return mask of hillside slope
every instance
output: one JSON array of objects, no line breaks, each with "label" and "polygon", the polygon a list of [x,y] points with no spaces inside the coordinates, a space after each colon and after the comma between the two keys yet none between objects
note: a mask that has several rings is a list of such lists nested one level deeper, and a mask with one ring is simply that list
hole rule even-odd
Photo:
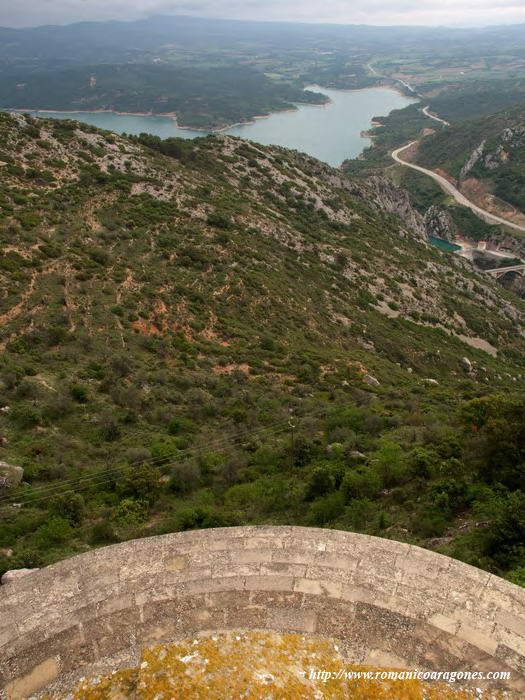
[{"label": "hillside slope", "polygon": [[498,209],[507,213],[512,220],[525,221],[525,107],[521,105],[493,115],[453,125],[424,139],[421,143],[415,160],[419,164],[432,169],[440,168],[454,178],[459,184],[461,191],[479,204],[481,202],[494,211]]},{"label": "hillside slope", "polygon": [[[426,243],[421,218],[410,207],[405,194],[380,177],[358,183],[303,154],[222,137],[162,142],[153,137],[130,140],[80,124],[3,114],[0,118],[0,231],[0,372],[2,391],[0,460],[25,467],[24,484],[0,498],[0,567],[35,566],[102,543],[164,531],[249,522],[296,522],[361,530],[424,543],[471,515],[474,501],[480,513],[525,484],[514,467],[522,446],[509,456],[508,472],[486,479],[486,490],[472,491],[490,458],[472,448],[472,423],[485,441],[483,426],[492,405],[460,420],[457,406],[487,392],[515,390],[525,367],[525,305],[463,260],[446,256]],[[504,572],[517,566],[514,556],[493,555],[486,540],[450,552]],[[450,469],[465,490],[448,494]],[[510,422],[521,415],[513,402],[507,413]],[[491,491],[496,480],[504,491]]]}]

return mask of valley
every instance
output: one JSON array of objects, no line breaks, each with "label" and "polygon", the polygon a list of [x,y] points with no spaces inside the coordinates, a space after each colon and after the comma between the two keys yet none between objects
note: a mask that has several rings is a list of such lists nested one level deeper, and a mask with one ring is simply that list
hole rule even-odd
[{"label": "valley", "polygon": [[[32,9],[60,22],[30,28],[16,7],[0,9],[18,25],[0,29],[0,700],[128,700],[268,698],[332,697],[519,700],[525,693],[525,149],[525,24],[481,27],[484,11],[505,18],[520,8],[473,8],[472,3],[408,5],[355,4],[264,4],[262,19],[250,19],[259,2],[237,5],[242,19],[148,15],[147,3],[77,3],[53,0]],[[345,25],[338,9],[357,21]],[[336,21],[320,24],[319,11]]]},{"label": "valley", "polygon": [[[521,559],[513,548],[521,527],[512,514],[520,507],[522,400],[518,391],[524,375],[525,303],[459,256],[451,256],[427,244],[424,220],[403,192],[384,176],[358,180],[307,155],[280,147],[259,145],[226,135],[164,140],[154,136],[125,137],[78,122],[0,114],[2,175],[1,226],[0,374],[2,390],[0,458],[14,485],[1,497],[0,564],[3,570],[38,567],[105,544],[144,536],[216,526],[290,523],[348,529],[427,546],[521,582]],[[504,427],[495,434],[490,427],[496,414]]]},{"label": "valley", "polygon": [[93,2],[24,0],[0,8],[0,700],[200,700],[343,698],[521,700],[525,692],[525,8],[515,3],[356,3],[326,2],[174,3],[139,0]]}]

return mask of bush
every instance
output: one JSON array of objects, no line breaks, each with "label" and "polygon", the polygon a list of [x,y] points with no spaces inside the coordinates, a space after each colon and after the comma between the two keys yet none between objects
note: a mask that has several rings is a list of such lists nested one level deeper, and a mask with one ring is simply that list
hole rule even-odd
[{"label": "bush", "polygon": [[514,569],[513,569],[506,574],[505,578],[509,581],[515,584],[520,586],[525,587],[525,566],[520,566]]},{"label": "bush", "polygon": [[90,543],[94,545],[103,544],[110,544],[118,541],[118,537],[115,532],[113,525],[106,519],[95,524],[91,530]]},{"label": "bush", "polygon": [[331,468],[327,465],[317,467],[311,472],[306,484],[305,495],[305,501],[312,501],[334,490],[335,486],[335,480]]},{"label": "bush", "polygon": [[42,419],[41,411],[31,405],[20,405],[15,407],[10,414],[12,420],[21,428],[30,428],[40,424]]},{"label": "bush", "polygon": [[202,529],[218,527],[226,527],[234,524],[231,519],[222,514],[215,511],[211,508],[205,507],[197,507],[195,508],[186,508],[181,510],[177,513],[175,521],[177,529],[181,531],[196,529]]},{"label": "bush", "polygon": [[74,531],[69,520],[62,517],[53,517],[46,523],[40,526],[35,533],[34,540],[37,545],[40,549],[46,550],[72,539]]},{"label": "bush", "polygon": [[82,385],[75,385],[70,388],[70,393],[72,397],[76,402],[81,403],[86,403],[88,400],[88,388]]},{"label": "bush", "polygon": [[214,227],[226,230],[232,228],[232,223],[230,218],[222,214],[218,213],[213,213],[207,216],[207,221],[209,225]]},{"label": "bush", "polygon": [[348,470],[343,478],[341,485],[341,491],[347,504],[353,499],[373,498],[378,494],[382,486],[380,477],[374,470],[368,467],[361,467],[355,470]]},{"label": "bush", "polygon": [[156,500],[160,493],[161,487],[161,473],[159,469],[149,464],[140,464],[128,469],[120,485],[120,491],[124,495],[146,503],[151,504]]},{"label": "bush", "polygon": [[196,424],[191,420],[187,418],[177,416],[171,419],[168,425],[168,432],[172,435],[178,435],[182,433],[191,432],[196,432]]},{"label": "bush", "polygon": [[200,469],[195,463],[188,461],[176,464],[172,468],[171,477],[169,483],[169,490],[175,493],[182,493],[184,494],[190,492],[196,488],[200,481]]},{"label": "bush", "polygon": [[55,496],[51,499],[49,508],[52,513],[73,523],[79,523],[82,519],[85,508],[84,500],[81,494],[75,493],[72,491],[68,491]]},{"label": "bush", "polygon": [[366,498],[355,499],[345,509],[343,522],[351,526],[353,529],[363,531],[372,526],[377,514],[377,504]]},{"label": "bush", "polygon": [[345,508],[342,492],[336,491],[314,501],[310,506],[307,517],[307,523],[312,526],[323,527],[336,521],[344,512]]},{"label": "bush", "polygon": [[437,456],[433,451],[420,447],[415,447],[409,454],[407,459],[409,471],[416,476],[423,478],[430,478],[432,475],[436,465],[437,460]]},{"label": "bush", "polygon": [[144,501],[137,500],[130,498],[126,498],[121,501],[115,509],[113,513],[113,520],[119,525],[127,526],[132,525],[138,525],[143,523],[147,520],[148,514],[148,504]]}]

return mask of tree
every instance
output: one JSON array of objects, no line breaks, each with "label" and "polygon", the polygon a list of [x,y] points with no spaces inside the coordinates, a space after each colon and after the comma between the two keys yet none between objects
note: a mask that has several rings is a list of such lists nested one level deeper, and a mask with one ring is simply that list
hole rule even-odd
[{"label": "tree", "polygon": [[137,500],[146,502],[149,506],[156,500],[160,493],[161,487],[161,473],[159,469],[147,463],[133,466],[126,473],[120,486],[120,491],[124,496],[128,496]]},{"label": "tree", "polygon": [[471,400],[462,406],[460,414],[465,431],[471,435],[469,454],[481,477],[489,483],[499,482],[511,489],[525,490],[525,401],[521,396],[496,394]]},{"label": "tree", "polygon": [[335,480],[329,465],[319,465],[311,472],[306,484],[305,499],[307,501],[311,501],[323,496],[335,488]]},{"label": "tree", "polygon": [[517,564],[521,565],[525,560],[525,494],[521,491],[516,491],[499,500],[498,514],[492,523],[488,532],[489,550],[495,561],[503,568],[508,568]]},{"label": "tree", "polygon": [[50,501],[50,510],[57,515],[73,523],[79,523],[82,519],[85,507],[84,500],[81,494],[69,491],[57,495]]}]

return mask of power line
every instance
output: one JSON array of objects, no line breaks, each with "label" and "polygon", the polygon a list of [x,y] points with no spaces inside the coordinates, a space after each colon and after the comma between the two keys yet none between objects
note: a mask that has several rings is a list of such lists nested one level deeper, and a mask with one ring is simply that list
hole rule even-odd
[{"label": "power line", "polygon": [[[173,457],[172,462],[179,462],[186,458],[193,453],[203,448],[199,445],[180,452],[174,452],[155,460],[146,460],[132,465],[126,464],[105,469],[98,473],[76,479],[61,482],[53,486],[43,487],[28,494],[29,500],[18,501],[24,505],[28,505],[64,492],[71,489],[76,491],[85,490],[93,486],[99,486],[103,483],[111,481],[115,477],[126,471],[142,465],[154,465],[167,462]],[[280,432],[286,429],[286,426],[273,428],[269,427],[256,433],[245,433],[231,438],[209,443],[210,448],[219,448],[227,446],[248,435],[253,437],[270,432]],[[3,502],[13,500],[4,497]]]},{"label": "power line", "polygon": [[[152,465],[168,461],[173,456],[177,457],[174,461],[180,461],[192,453],[202,449],[201,444],[182,451],[174,452],[155,460],[144,460],[134,465],[123,465],[109,468],[100,473],[83,477],[65,480],[56,485],[47,487],[38,487],[29,495],[29,500],[21,501],[21,505],[29,505],[49,498],[73,488],[78,492],[108,482],[125,470],[131,469],[135,466],[147,464]],[[257,430],[247,430],[227,438],[209,443],[208,447],[223,447],[249,437],[257,437],[269,433],[277,434],[290,428],[289,420],[284,420]],[[302,417],[314,416],[323,413],[327,409],[322,409],[311,414],[306,414]],[[5,502],[12,499],[4,497],[0,502]]]},{"label": "power line", "polygon": [[[183,456],[202,448],[199,444],[192,447],[168,453],[164,456],[156,459],[142,460],[132,465],[127,464],[108,467],[104,470],[105,474],[109,472],[116,473],[123,469],[146,464],[159,464],[167,461],[172,456]],[[284,425],[285,421],[281,421],[256,430],[246,430],[240,433],[208,443],[210,447],[220,446],[226,443],[232,443],[247,436],[257,437],[258,435],[281,425]],[[99,474],[96,474],[62,480],[59,484],[48,486],[36,487],[31,493],[35,493],[51,491],[69,484],[74,485],[92,479],[98,478]],[[0,503],[11,500],[13,500],[9,497],[2,497]]]}]

